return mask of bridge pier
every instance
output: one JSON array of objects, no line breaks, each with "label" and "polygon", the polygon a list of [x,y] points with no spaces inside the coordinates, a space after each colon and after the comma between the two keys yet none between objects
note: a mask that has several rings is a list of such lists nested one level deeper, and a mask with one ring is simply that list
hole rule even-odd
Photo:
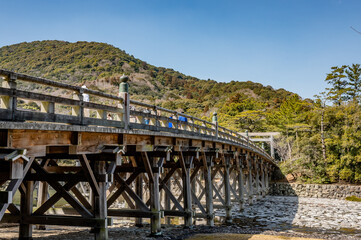
[{"label": "bridge pier", "polygon": [[94,207],[94,217],[97,219],[98,223],[96,227],[94,229],[95,239],[98,240],[107,240],[108,238],[108,232],[107,211],[108,207],[107,206],[107,198],[106,200],[107,193],[106,195],[107,188],[106,184],[108,176],[106,170],[105,162],[101,161],[96,161],[95,164],[95,173],[98,178],[103,178],[102,181],[98,181],[99,192],[97,191],[93,191]]},{"label": "bridge pier", "polygon": [[237,177],[238,183],[238,187],[239,205],[239,211],[243,211],[244,205],[245,186],[244,178],[244,174],[243,170],[244,166],[244,162],[243,157],[245,156],[241,155],[243,156],[239,156],[237,160],[239,161],[239,167]]},{"label": "bridge pier", "polygon": [[225,161],[224,174],[224,182],[225,200],[226,219],[226,223],[231,223],[232,221],[232,208],[231,201],[230,182],[230,161],[231,161],[230,157],[224,157],[224,154],[223,156]]},{"label": "bridge pier", "polygon": [[28,239],[32,239],[33,225],[27,221],[32,213],[33,207],[33,190],[34,182],[32,181],[29,181],[25,182],[25,188],[20,191],[21,192],[21,196],[20,211],[21,217],[19,229],[19,239],[25,240]]},{"label": "bridge pier", "polygon": [[203,169],[204,178],[205,186],[206,206],[207,221],[207,225],[212,226],[214,226],[214,219],[213,198],[213,189],[212,178],[213,156],[207,156],[203,153],[204,162]]},{"label": "bridge pier", "polygon": [[[150,200],[151,216],[151,235],[149,236],[160,236],[162,235],[161,228],[161,215],[160,202],[159,181],[159,172],[154,172],[153,179],[149,184],[150,184],[151,201]],[[159,167],[157,170],[159,171]]]},{"label": "bridge pier", "polygon": [[261,174],[261,186],[262,184],[261,190],[262,198],[265,197],[266,193],[267,189],[266,191],[265,176],[265,168],[264,163],[261,159],[260,162],[260,166],[261,170],[260,168]]},{"label": "bridge pier", "polygon": [[193,164],[193,158],[195,157],[191,156],[183,157],[183,153],[181,151],[180,154],[180,159],[182,167],[182,178],[183,188],[184,210],[185,214],[184,219],[184,226],[188,228],[189,227],[191,227],[193,222],[192,219],[193,214],[192,210],[192,206],[191,185],[191,181],[190,177],[191,172],[190,170]]},{"label": "bridge pier", "polygon": [[247,153],[247,157],[248,173],[248,183],[247,181],[248,189],[248,203],[249,205],[253,205],[254,201],[254,190],[253,183],[254,185],[253,178],[253,169],[252,156],[251,158],[250,153]]},{"label": "bridge pier", "polygon": [[[139,174],[139,175],[136,179],[135,189],[136,193],[141,201],[143,201],[143,174]],[[143,227],[143,219],[141,217],[137,217],[135,222],[135,226],[139,227]],[[136,203],[136,208],[138,209],[140,208],[140,204],[138,203]]]}]

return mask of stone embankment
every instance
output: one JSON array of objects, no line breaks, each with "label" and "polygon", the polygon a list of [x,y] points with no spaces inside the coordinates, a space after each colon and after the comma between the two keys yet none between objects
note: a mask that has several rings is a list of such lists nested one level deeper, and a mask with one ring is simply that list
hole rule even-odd
[{"label": "stone embankment", "polygon": [[279,196],[294,196],[305,197],[318,198],[339,199],[344,199],[349,196],[361,197],[361,186],[343,185],[318,184],[309,184],[287,183],[280,182],[278,183],[270,183],[270,195]]}]

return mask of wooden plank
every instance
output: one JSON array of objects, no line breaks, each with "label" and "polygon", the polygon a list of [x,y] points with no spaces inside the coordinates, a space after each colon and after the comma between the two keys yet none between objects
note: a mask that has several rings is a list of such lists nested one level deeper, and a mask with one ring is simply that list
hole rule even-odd
[{"label": "wooden plank", "polygon": [[122,196],[126,202],[128,204],[129,208],[134,209],[136,208],[131,199],[127,193],[128,192],[122,192]]},{"label": "wooden plank", "polygon": [[79,156],[79,160],[83,169],[83,171],[85,175],[88,180],[88,182],[96,196],[98,196],[100,195],[100,191],[99,186],[96,179],[92,169],[90,166],[89,162],[85,154],[83,154]]},{"label": "wooden plank", "polygon": [[[16,215],[20,215],[20,209],[13,203],[12,203],[8,205],[8,209],[11,214]],[[0,220],[1,222],[1,218]]]},{"label": "wooden plank", "polygon": [[183,153],[181,150],[179,153],[179,159],[182,170],[186,175],[187,173],[185,161],[183,154]]},{"label": "wooden plank", "polygon": [[215,193],[217,197],[220,201],[222,204],[223,205],[225,205],[225,202],[222,197],[218,190],[216,188],[214,184],[212,183],[213,188],[213,192]]},{"label": "wooden plank", "polygon": [[[23,217],[21,221],[25,224],[33,224],[48,225],[69,226],[90,227],[94,227],[98,225],[98,223],[99,219],[93,218],[86,218],[78,216],[67,216],[53,215],[39,216],[33,215],[31,216],[27,216]],[[7,214],[5,214],[3,221],[3,222],[10,223],[19,223],[20,221],[20,217],[15,215]]]},{"label": "wooden plank", "polygon": [[5,212],[7,209],[9,205],[8,203],[0,203],[0,221],[3,219]]},{"label": "wooden plank", "polygon": [[152,214],[152,212],[150,211],[137,210],[121,209],[108,209],[108,216],[121,217],[136,217],[141,218],[139,217],[146,218],[151,218]]},{"label": "wooden plank", "polygon": [[141,152],[142,159],[147,173],[148,174],[150,183],[154,183],[154,177],[150,161],[149,162],[148,154],[145,152]]},{"label": "wooden plank", "polygon": [[194,201],[202,213],[206,214],[206,210],[205,209],[197,197],[193,190],[191,191],[193,203]]},{"label": "wooden plank", "polygon": [[31,146],[44,145],[71,145],[71,132],[63,131],[51,131],[29,130],[22,130],[16,129],[11,131],[10,135],[12,139],[12,147],[17,148],[27,148]]},{"label": "wooden plank", "polygon": [[78,199],[84,206],[85,208],[90,209],[91,209],[91,205],[90,204],[86,198],[79,190],[77,187],[72,187],[71,190]]},{"label": "wooden plank", "polygon": [[166,210],[165,210],[164,211],[164,216],[168,216],[181,217],[185,217],[189,214],[187,212],[183,211]]},{"label": "wooden plank", "polygon": [[81,137],[81,144],[79,145],[96,145],[100,146],[107,145],[111,145],[113,144],[119,146],[119,135],[114,133],[106,133],[86,132],[82,132]]}]

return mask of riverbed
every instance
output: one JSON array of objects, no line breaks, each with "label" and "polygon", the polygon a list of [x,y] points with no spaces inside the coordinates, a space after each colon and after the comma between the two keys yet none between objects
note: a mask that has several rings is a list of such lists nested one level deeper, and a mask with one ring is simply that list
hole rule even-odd
[{"label": "riverbed", "polygon": [[[185,239],[197,233],[235,233],[276,235],[285,236],[342,240],[351,239],[361,239],[361,203],[342,200],[338,200],[317,198],[305,198],[277,196],[267,196],[251,206],[245,205],[243,211],[239,211],[239,207],[236,203],[233,207],[233,223],[228,225],[222,223],[224,214],[224,210],[216,210],[216,226],[212,227],[201,225],[194,226],[193,228],[185,229],[181,226],[171,225],[163,225],[163,237],[157,239]],[[89,233],[89,229],[73,227],[66,227],[50,226],[45,230],[34,230],[34,238],[39,239],[93,239],[93,235]],[[109,239],[152,239],[147,237],[149,233],[149,226],[146,222],[143,228],[138,228],[133,226],[133,221],[116,219],[113,226],[109,228]],[[10,226],[6,228],[0,228],[0,239],[17,239],[18,226]]]}]

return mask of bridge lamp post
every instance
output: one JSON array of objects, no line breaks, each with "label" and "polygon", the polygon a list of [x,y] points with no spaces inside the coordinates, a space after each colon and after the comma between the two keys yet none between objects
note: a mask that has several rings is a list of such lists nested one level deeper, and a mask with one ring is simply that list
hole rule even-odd
[{"label": "bridge lamp post", "polygon": [[218,113],[214,112],[212,118],[212,123],[215,124],[215,137],[217,140],[218,136],[218,119],[217,114]]},{"label": "bridge lamp post", "polygon": [[130,110],[130,104],[129,87],[128,80],[129,82],[129,77],[124,75],[120,77],[121,84],[120,82],[119,89],[119,97],[122,97],[123,99],[122,108],[123,106],[123,112],[122,116],[123,116],[121,120],[124,122],[124,129],[129,129]]}]

